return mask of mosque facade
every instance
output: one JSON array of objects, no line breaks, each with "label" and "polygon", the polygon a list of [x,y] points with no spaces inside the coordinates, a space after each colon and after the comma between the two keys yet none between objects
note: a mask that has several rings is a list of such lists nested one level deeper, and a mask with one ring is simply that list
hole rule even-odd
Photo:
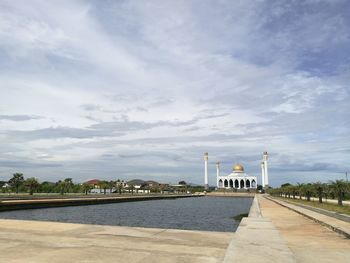
[{"label": "mosque facade", "polygon": [[[258,181],[256,176],[249,175],[245,172],[244,168],[241,164],[237,164],[233,166],[232,172],[230,174],[221,176],[220,173],[220,162],[216,163],[217,172],[216,179],[217,185],[217,189],[256,189]],[[261,177],[262,186],[264,189],[269,186],[268,173],[268,166],[267,162],[268,158],[268,153],[264,151],[263,156],[263,160],[261,163],[262,179]],[[208,178],[208,153],[204,153],[204,171],[205,169],[204,178],[204,185],[205,189],[209,189]]]},{"label": "mosque facade", "polygon": [[257,177],[255,176],[251,176],[246,173],[245,174],[244,168],[241,164],[236,164],[233,168],[232,172],[229,174],[224,176],[220,176],[219,169],[219,165],[217,162],[217,168],[218,172],[217,177],[217,188],[220,189],[249,189],[251,188],[256,189],[257,187]]}]

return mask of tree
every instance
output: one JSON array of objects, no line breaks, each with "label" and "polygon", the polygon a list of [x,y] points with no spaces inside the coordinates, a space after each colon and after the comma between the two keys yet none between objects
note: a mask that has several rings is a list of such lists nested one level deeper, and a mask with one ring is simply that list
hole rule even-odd
[{"label": "tree", "polygon": [[92,185],[88,184],[89,183],[84,183],[82,186],[82,188],[83,192],[87,195],[90,190],[92,189]]},{"label": "tree", "polygon": [[121,196],[122,193],[123,185],[123,181],[121,181],[118,179],[116,183],[116,186],[118,191]]},{"label": "tree", "polygon": [[319,203],[320,203],[324,202],[322,200],[324,192],[324,185],[322,183],[318,182],[314,184],[313,185],[313,186],[317,195],[319,199]]},{"label": "tree", "polygon": [[281,188],[286,187],[292,185],[289,183],[284,183],[286,184],[282,184],[281,187]]},{"label": "tree", "polygon": [[47,181],[42,182],[39,186],[38,191],[39,192],[46,193],[50,193],[55,192],[55,185],[56,187],[55,183],[49,182]]},{"label": "tree", "polygon": [[338,201],[338,205],[342,206],[343,204],[342,202],[345,194],[348,189],[348,187],[347,183],[343,180],[337,180],[335,181],[331,181],[331,187],[334,194],[337,197]]},{"label": "tree", "polygon": [[186,182],[182,180],[183,181],[179,181],[178,184],[181,185],[187,185],[187,183]]},{"label": "tree", "polygon": [[65,180],[64,178],[64,182],[63,180],[64,184],[65,192],[69,193],[71,189],[72,189],[74,185],[72,179],[73,178],[66,178]]},{"label": "tree", "polygon": [[307,198],[307,201],[310,201],[311,197],[313,193],[313,188],[311,184],[303,184],[301,188],[301,191],[303,195]]},{"label": "tree", "polygon": [[112,181],[111,181],[107,184],[109,184],[110,193],[114,192],[113,191],[113,190],[115,183]]},{"label": "tree", "polygon": [[101,181],[99,185],[101,190],[102,188],[104,192],[104,194],[106,194],[106,191],[109,187],[109,182],[105,181]]},{"label": "tree", "polygon": [[293,199],[296,199],[296,196],[298,192],[298,187],[294,185],[292,185],[288,188],[290,188],[291,193],[293,197]]},{"label": "tree", "polygon": [[299,183],[298,182],[296,186],[299,197],[299,199],[302,199],[302,190],[303,184]]},{"label": "tree", "polygon": [[28,189],[30,195],[33,195],[33,192],[37,190],[39,186],[39,183],[37,179],[33,177],[30,177],[32,178],[28,178],[25,182],[25,185]]},{"label": "tree", "polygon": [[324,184],[324,195],[326,199],[326,203],[327,201],[327,200],[330,195],[332,190],[329,184]]},{"label": "tree", "polygon": [[58,181],[57,186],[58,189],[61,195],[63,195],[65,193],[69,193],[69,192],[72,188],[74,184],[73,183],[72,178],[67,178],[65,179],[63,180],[65,181]]},{"label": "tree", "polygon": [[15,191],[18,195],[19,189],[24,183],[24,178],[22,173],[14,173],[12,178],[9,181],[9,185],[10,183],[11,188],[15,189]]}]

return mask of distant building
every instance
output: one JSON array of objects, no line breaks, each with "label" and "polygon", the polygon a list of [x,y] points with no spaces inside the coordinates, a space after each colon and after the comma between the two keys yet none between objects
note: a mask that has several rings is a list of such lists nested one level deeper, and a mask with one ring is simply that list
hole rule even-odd
[{"label": "distant building", "polygon": [[101,193],[102,188],[101,190],[100,187],[101,181],[97,179],[93,179],[88,181],[87,181],[84,183],[91,185],[92,189],[91,188],[90,193]]},{"label": "distant building", "polygon": [[87,181],[84,183],[91,185],[93,188],[98,189],[100,188],[100,185],[101,181],[97,179],[94,179]]},{"label": "distant building", "polygon": [[148,193],[153,189],[157,188],[161,185],[157,182],[155,181],[146,181],[138,179],[134,179],[127,182],[125,186],[129,192],[133,190],[139,193]]},{"label": "distant building", "polygon": [[217,185],[218,189],[242,189],[257,188],[257,177],[253,176],[250,176],[244,172],[244,168],[242,165],[238,164],[233,167],[233,172],[228,175],[224,176],[220,176],[219,170],[219,166],[217,163]]}]

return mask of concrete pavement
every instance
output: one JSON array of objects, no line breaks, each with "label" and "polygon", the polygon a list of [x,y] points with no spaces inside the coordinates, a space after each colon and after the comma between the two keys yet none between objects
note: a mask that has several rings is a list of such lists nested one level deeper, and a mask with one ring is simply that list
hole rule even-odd
[{"label": "concrete pavement", "polygon": [[291,263],[296,262],[294,256],[291,251],[285,243],[280,234],[269,218],[263,218],[261,212],[257,195],[253,201],[248,217],[242,219],[233,239],[232,239],[228,248],[224,259],[224,263],[236,262],[240,262],[244,260],[245,263],[269,263],[273,262],[280,263],[278,262]]},{"label": "concrete pavement", "polygon": [[[259,195],[259,202],[263,218],[269,218],[279,232],[282,238],[293,254],[293,255],[297,262],[349,262],[350,256],[350,240],[339,234],[312,220],[278,204]],[[350,223],[342,222],[346,224]]]},{"label": "concrete pavement", "polygon": [[236,233],[230,233],[142,228],[90,225],[32,221],[10,220],[0,220],[0,262],[22,262],[35,263],[48,262],[52,263],[71,262],[220,262],[282,262],[349,262],[350,256],[350,240],[339,234],[307,218],[260,195],[257,195],[250,210],[249,217],[243,219]]},{"label": "concrete pavement", "polygon": [[126,262],[130,263],[137,262],[222,262],[228,245],[235,233],[159,229],[90,225],[33,221],[9,220],[0,220],[0,262],[50,263],[89,262]]}]

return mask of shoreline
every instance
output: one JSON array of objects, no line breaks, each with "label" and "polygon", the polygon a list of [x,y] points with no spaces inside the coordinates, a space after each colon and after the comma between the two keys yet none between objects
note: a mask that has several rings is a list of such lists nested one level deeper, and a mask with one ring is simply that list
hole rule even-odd
[{"label": "shoreline", "polygon": [[186,194],[184,195],[158,195],[126,196],[99,197],[95,197],[61,198],[29,199],[13,200],[4,200],[0,202],[0,212],[18,210],[47,208],[58,207],[72,206],[93,205],[104,204],[126,202],[146,201],[166,199],[186,198],[195,197],[201,197],[205,195],[192,195]]}]

